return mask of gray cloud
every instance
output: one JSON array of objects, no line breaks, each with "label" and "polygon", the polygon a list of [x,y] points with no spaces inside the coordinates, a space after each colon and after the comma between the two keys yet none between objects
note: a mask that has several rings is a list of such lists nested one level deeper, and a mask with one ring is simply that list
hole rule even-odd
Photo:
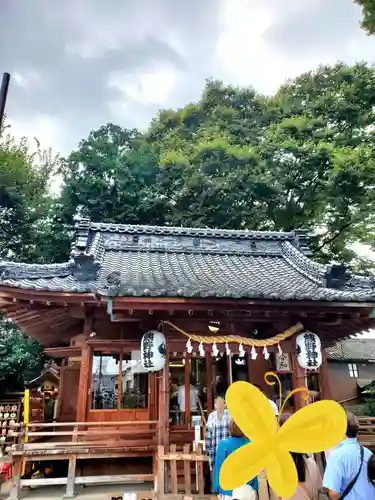
[{"label": "gray cloud", "polygon": [[305,57],[310,55],[329,54],[335,57],[342,47],[354,37],[364,38],[364,34],[359,29],[361,14],[360,8],[351,1],[335,0],[309,0],[300,3],[302,8],[288,8],[287,0],[280,0],[278,8],[278,13],[274,25],[270,27],[264,35],[266,42],[291,57]]},{"label": "gray cloud", "polygon": [[[13,76],[7,109],[10,118],[21,124],[26,121],[32,126],[33,120],[40,115],[57,119],[63,126],[58,135],[57,144],[65,153],[92,130],[109,120],[125,126],[145,126],[161,107],[178,107],[198,98],[207,76],[223,78],[229,83],[256,84],[261,91],[270,79],[264,65],[264,53],[269,66],[276,66],[282,57],[288,69],[271,78],[277,85],[287,77],[307,68],[297,61],[304,60],[304,65],[328,57],[351,61],[359,53],[361,59],[374,52],[375,38],[367,38],[358,26],[359,10],[350,0],[267,0],[191,0],[187,2],[183,0],[113,0],[105,2],[101,0],[61,0],[54,2],[47,0],[2,0],[0,19],[0,71],[9,71]],[[217,57],[218,42],[226,35],[220,23],[220,14],[225,2],[238,2],[236,18],[232,19],[232,32],[236,34],[236,22],[249,18],[266,5],[272,24],[258,39],[259,45],[246,46],[247,41],[236,40],[228,46],[226,61]],[[234,70],[230,63],[242,53],[246,54]]]}]

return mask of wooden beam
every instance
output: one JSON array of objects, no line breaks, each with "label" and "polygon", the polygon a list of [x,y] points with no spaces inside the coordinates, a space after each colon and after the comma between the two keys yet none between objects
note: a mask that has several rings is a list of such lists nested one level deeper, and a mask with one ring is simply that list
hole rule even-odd
[{"label": "wooden beam", "polygon": [[45,348],[44,351],[45,355],[46,355],[53,358],[74,357],[79,357],[81,354],[81,347],[79,346],[75,346],[73,347],[63,347],[49,348]]}]

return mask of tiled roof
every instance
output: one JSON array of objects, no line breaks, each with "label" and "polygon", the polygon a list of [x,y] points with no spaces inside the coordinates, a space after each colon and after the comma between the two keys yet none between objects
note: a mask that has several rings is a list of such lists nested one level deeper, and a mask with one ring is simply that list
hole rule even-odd
[{"label": "tiled roof", "polygon": [[75,225],[76,237],[69,262],[58,265],[31,265],[0,262],[0,285],[42,291],[73,292],[95,292],[104,295],[167,297],[204,297],[289,300],[375,301],[375,283],[370,279],[354,277],[336,267],[322,265],[311,260],[305,231],[279,232],[261,232],[125,225],[93,223],[88,219],[80,218]]},{"label": "tiled roof", "polygon": [[326,349],[327,359],[331,361],[364,361],[375,360],[375,339],[353,339],[352,338],[344,340],[338,342],[334,345]]}]

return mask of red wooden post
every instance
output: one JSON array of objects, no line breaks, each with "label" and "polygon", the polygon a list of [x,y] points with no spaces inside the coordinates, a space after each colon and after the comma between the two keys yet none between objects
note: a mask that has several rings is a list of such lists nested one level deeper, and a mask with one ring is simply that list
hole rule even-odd
[{"label": "red wooden post", "polygon": [[[297,356],[296,345],[295,339],[293,337],[291,345],[292,345],[291,352],[291,360],[293,368],[292,381],[293,385],[293,389],[294,389],[306,386],[305,377],[305,371],[299,364],[297,360]],[[305,398],[305,394],[301,393],[297,393],[294,397],[295,409],[296,411],[301,408],[307,404],[307,402]]]},{"label": "red wooden post", "polygon": [[190,390],[190,376],[191,358],[187,355],[185,358],[185,423],[190,430],[191,426],[191,419],[190,417],[191,413]]},{"label": "red wooden post", "polygon": [[329,368],[325,349],[323,347],[322,352],[322,364],[320,368],[319,380],[320,384],[320,393],[321,399],[332,399],[332,393],[330,385]]},{"label": "red wooden post", "polygon": [[84,329],[84,342],[82,347],[79,382],[77,408],[77,414],[76,418],[78,422],[85,422],[87,418],[88,397],[91,384],[91,375],[90,371],[91,361],[91,347],[86,343],[92,330],[93,322],[91,311],[86,314]]}]

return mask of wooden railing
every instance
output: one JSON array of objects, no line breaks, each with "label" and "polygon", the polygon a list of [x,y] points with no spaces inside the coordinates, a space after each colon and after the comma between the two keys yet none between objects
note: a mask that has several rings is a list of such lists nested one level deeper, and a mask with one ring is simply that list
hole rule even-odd
[{"label": "wooden railing", "polygon": [[[82,422],[60,423],[36,423],[30,424],[26,427],[22,424],[15,424],[12,433],[19,441],[8,449],[13,463],[13,475],[11,491],[9,499],[16,500],[20,499],[20,491],[23,486],[66,485],[66,491],[65,498],[73,498],[76,484],[86,484],[100,483],[104,484],[131,483],[154,481],[154,474],[133,474],[110,476],[86,476],[76,477],[76,466],[77,460],[153,455],[156,451],[156,431],[157,421],[116,421],[112,422]],[[22,464],[26,462],[41,461],[53,461],[56,460],[69,460],[68,477],[61,478],[21,479]],[[71,440],[57,441],[51,440],[70,436]],[[134,429],[134,425],[147,427],[144,431]],[[54,429],[71,427],[73,429],[58,431]],[[50,439],[50,442],[39,442],[43,438]]]},{"label": "wooden railing", "polygon": [[362,445],[367,447],[371,449],[375,449],[375,417],[358,417],[358,418],[360,424],[360,428],[359,432],[358,439]]}]

